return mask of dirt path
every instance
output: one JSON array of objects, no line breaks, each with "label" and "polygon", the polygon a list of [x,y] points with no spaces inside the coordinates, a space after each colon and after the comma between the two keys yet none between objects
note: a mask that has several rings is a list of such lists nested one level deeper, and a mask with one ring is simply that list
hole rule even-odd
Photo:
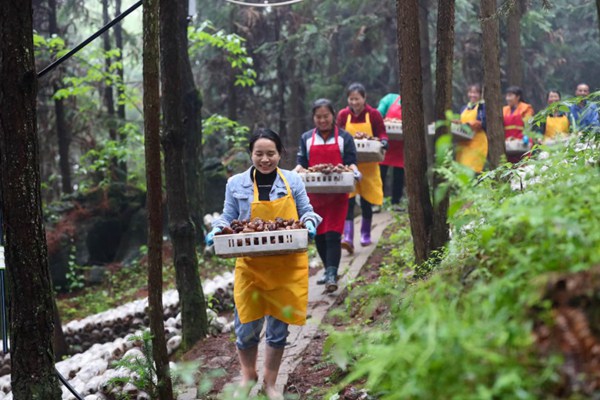
[{"label": "dirt path", "polygon": [[[355,253],[351,256],[343,254],[340,266],[341,277],[339,283],[340,288],[335,293],[329,294],[325,292],[323,287],[315,283],[321,275],[321,272],[309,278],[309,289],[308,320],[305,326],[290,326],[290,333],[287,341],[291,344],[286,347],[277,381],[278,388],[282,392],[288,381],[289,376],[295,369],[302,359],[302,354],[311,342],[320,325],[323,318],[335,303],[348,281],[355,279],[375,248],[384,230],[392,220],[391,214],[385,212],[373,215],[372,238],[373,244],[364,248],[359,244],[360,221],[359,217],[355,222]],[[177,400],[193,400],[198,399],[195,388],[179,388],[181,392]],[[259,347],[258,365],[259,373],[259,382],[262,382],[262,368],[265,343],[263,339]],[[258,384],[251,390],[251,395],[256,395],[262,386]],[[231,381],[229,385],[235,385],[242,377],[238,376]]]}]

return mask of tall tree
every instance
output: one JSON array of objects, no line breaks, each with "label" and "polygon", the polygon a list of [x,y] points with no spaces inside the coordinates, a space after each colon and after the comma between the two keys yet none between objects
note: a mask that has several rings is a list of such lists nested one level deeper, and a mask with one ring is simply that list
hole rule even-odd
[{"label": "tall tree", "polygon": [[404,142],[405,146],[405,165],[409,215],[416,262],[421,263],[429,258],[431,238],[430,234],[433,221],[433,213],[427,176],[427,152],[424,134],[425,129],[423,111],[423,89],[419,32],[419,13],[417,0],[396,0],[397,13],[399,58],[400,72],[400,87],[402,95]]},{"label": "tall tree", "polygon": [[0,3],[0,85],[0,184],[2,214],[6,236],[6,260],[8,268],[9,300],[11,359],[12,366],[11,375],[13,397],[18,400],[33,399],[61,399],[61,391],[54,369],[54,355],[52,346],[53,318],[53,299],[42,213],[36,114],[37,81],[34,60],[31,0],[5,0]]},{"label": "tall tree", "polygon": [[[277,108],[279,123],[278,130],[283,142],[285,146],[289,145],[288,134],[286,127],[287,126],[286,105],[285,97],[287,77],[286,76],[286,69],[284,65],[284,52],[278,49],[276,57],[277,90]],[[282,40],[282,15],[283,11],[281,7],[278,7],[273,13],[275,42],[282,46],[278,43]],[[288,13],[289,9],[284,12]]]},{"label": "tall tree", "polygon": [[[436,89],[435,116],[437,120],[446,120],[445,112],[452,109],[452,88],[454,41],[455,0],[438,0],[436,71]],[[434,205],[434,221],[432,235],[432,249],[438,249],[444,246],[449,239],[449,227],[447,222],[447,218],[449,202],[449,197],[447,193],[442,199],[438,199]],[[442,126],[436,132],[436,141],[442,134],[448,134],[446,126]],[[434,185],[437,186],[443,183],[443,179],[438,174],[434,174]]]},{"label": "tall tree", "polygon": [[600,0],[596,0],[597,17],[597,21],[599,30],[599,35],[600,33]]},{"label": "tall tree", "polygon": [[496,0],[481,0],[480,14],[483,42],[483,56],[484,60],[483,64],[484,74],[484,95],[486,103],[486,117],[488,141],[488,158],[491,168],[496,168],[500,163],[502,155],[505,154],[504,132],[502,112],[501,89],[500,81],[501,77],[500,71],[499,48],[499,21]]},{"label": "tall tree", "polygon": [[[125,91],[124,73],[123,52],[123,31],[121,23],[114,25],[115,45],[119,51],[115,58],[119,66],[116,71],[119,78],[116,88],[117,88],[117,109],[118,125],[120,129],[125,124],[126,118],[126,111],[124,99]],[[120,173],[124,178],[125,181],[127,177],[127,165],[125,160],[121,160],[119,163],[119,169]],[[121,15],[121,0],[115,0],[115,16]],[[119,140],[124,144],[126,140],[126,134],[122,131],[119,135]]]},{"label": "tall tree", "polygon": [[507,16],[507,68],[508,84],[523,87],[523,62],[521,40],[521,22],[525,5],[521,3],[524,0],[512,0],[509,4],[509,8]]},{"label": "tall tree", "polygon": [[189,6],[188,1],[178,1],[178,34],[180,35],[179,52],[181,71],[182,96],[184,117],[182,123],[183,134],[185,144],[184,148],[183,161],[189,213],[196,229],[196,243],[203,244],[203,212],[205,208],[204,199],[204,186],[202,136],[202,123],[201,119],[202,97],[195,84],[188,49],[188,39],[187,35]]},{"label": "tall tree", "polygon": [[176,273],[176,283],[179,294],[182,314],[183,347],[188,348],[207,334],[206,306],[198,271],[198,261],[195,246],[195,228],[190,216],[186,186],[186,180],[183,163],[186,140],[184,133],[184,118],[183,96],[184,91],[181,72],[183,60],[181,55],[182,37],[181,30],[185,27],[180,24],[178,6],[174,6],[172,1],[160,0],[160,55],[163,120],[163,132],[162,143],[164,152],[169,230],[173,246],[173,256]]},{"label": "tall tree", "polygon": [[[73,187],[71,179],[71,169],[69,160],[70,152],[71,135],[69,125],[66,119],[66,114],[63,99],[55,98],[54,101],[56,124],[56,129],[58,141],[59,164],[62,186],[62,193],[69,194],[73,192]],[[48,0],[48,26],[50,35],[60,35],[57,20],[57,9],[56,0]],[[60,78],[53,83],[54,93],[61,89]]]},{"label": "tall tree", "polygon": [[[118,140],[116,125],[114,97],[114,89],[113,91],[114,82],[110,79],[106,79],[104,89],[104,104],[106,108],[108,119],[109,138],[114,141]],[[111,166],[111,180],[122,180],[124,176],[123,171],[120,170],[118,160],[114,159]],[[105,25],[110,22],[109,11],[109,4],[108,0],[102,0],[102,6],[103,24]],[[103,47],[105,53],[109,53],[112,48],[109,31],[103,34]],[[111,68],[112,62],[112,58],[105,54],[105,73],[108,75],[112,74]]]},{"label": "tall tree", "polygon": [[432,71],[431,69],[432,61],[430,46],[429,21],[430,0],[419,0],[419,16],[420,38],[420,46],[422,67],[423,91],[423,103],[425,119],[425,123],[428,124],[435,120],[434,103],[434,89]]},{"label": "tall tree", "polygon": [[172,383],[169,372],[169,362],[164,331],[162,295],[162,223],[163,219],[162,210],[162,181],[160,147],[160,110],[159,87],[159,13],[158,0],[146,0],[143,9],[143,98],[145,149],[145,157],[147,188],[148,238],[148,292],[150,327],[152,335],[152,342],[153,358],[156,365],[159,393],[160,400],[173,400]]},{"label": "tall tree", "polygon": [[[433,123],[435,119],[434,88],[434,81],[431,68],[432,63],[432,59],[430,47],[429,20],[430,0],[419,0],[419,16],[420,38],[421,42],[420,47],[422,67],[423,91],[423,101],[425,124]],[[428,164],[432,166],[434,162],[435,146],[435,138],[430,135],[426,135],[427,155]]]}]

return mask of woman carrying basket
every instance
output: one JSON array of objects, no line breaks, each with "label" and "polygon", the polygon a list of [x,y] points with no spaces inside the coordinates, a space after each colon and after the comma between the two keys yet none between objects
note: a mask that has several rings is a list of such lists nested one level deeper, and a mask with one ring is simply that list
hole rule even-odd
[{"label": "woman carrying basket", "polygon": [[[275,390],[275,384],[288,333],[288,324],[305,325],[308,296],[308,255],[304,252],[299,254],[289,254],[277,256],[241,257],[236,260],[234,280],[235,324],[236,342],[242,375],[242,386],[247,387],[249,383],[258,379],[256,368],[257,351],[262,327],[266,319],[266,348],[264,372],[264,389],[269,399],[279,399],[283,396]],[[277,168],[284,149],[279,135],[269,129],[263,128],[254,133],[248,144],[253,165],[250,169],[234,176],[227,182],[225,203],[222,215],[213,222],[213,229],[206,237],[206,244],[213,245],[214,236],[235,219],[260,218],[264,220],[274,220],[278,218],[302,220],[312,238],[316,233],[316,228],[323,219],[313,211],[301,179],[296,173]]]},{"label": "woman carrying basket", "polygon": [[[334,125],[335,112],[331,101],[326,99],[318,99],[313,104],[312,112],[315,128],[306,132],[301,136],[298,154],[296,172],[320,164],[342,164],[350,167],[353,171],[356,180],[360,179],[361,175],[356,166],[356,149],[352,135]],[[317,213],[323,217],[323,222],[319,225],[315,241],[319,255],[325,267],[325,274],[317,283],[326,285],[326,291],[331,292],[337,290],[338,271],[341,257],[341,238],[348,207],[348,193],[317,194],[309,193],[309,198]]]},{"label": "woman carrying basket", "polygon": [[[358,168],[362,175],[361,181],[357,183],[356,192],[350,195],[349,206],[344,228],[344,237],[342,241],[342,247],[352,254],[354,250],[354,229],[353,220],[354,216],[355,196],[360,194],[360,202],[362,214],[361,233],[360,243],[363,247],[371,244],[371,227],[373,210],[371,205],[383,205],[383,186],[378,162],[363,162],[358,164]],[[388,138],[382,116],[377,110],[366,103],[366,91],[363,85],[359,83],[352,83],[347,90],[347,96],[348,106],[338,113],[336,125],[344,129],[354,136],[359,132],[379,138],[385,151],[388,144]]]}]

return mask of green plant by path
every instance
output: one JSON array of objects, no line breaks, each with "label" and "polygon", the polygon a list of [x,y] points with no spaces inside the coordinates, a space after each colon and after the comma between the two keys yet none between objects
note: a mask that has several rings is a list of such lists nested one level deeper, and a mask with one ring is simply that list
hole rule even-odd
[{"label": "green plant by path", "polygon": [[[340,385],[366,378],[366,386],[379,399],[550,399],[559,381],[559,368],[562,360],[558,355],[542,358],[536,351],[533,334],[534,308],[543,315],[550,306],[542,301],[541,283],[550,272],[566,273],[584,270],[600,263],[600,176],[598,150],[575,139],[566,147],[542,148],[543,156],[526,160],[519,170],[507,165],[482,176],[475,183],[453,179],[450,219],[452,238],[439,264],[419,274],[419,265],[411,280],[402,280],[401,268],[396,268],[397,279],[386,278],[377,283],[379,293],[396,293],[397,297],[390,310],[390,320],[381,326],[366,331],[364,326],[356,326],[343,333],[332,330],[328,345],[335,362],[349,373]],[[411,264],[406,251],[397,250],[390,253],[389,265]],[[461,175],[459,167],[450,165],[447,169]]]}]

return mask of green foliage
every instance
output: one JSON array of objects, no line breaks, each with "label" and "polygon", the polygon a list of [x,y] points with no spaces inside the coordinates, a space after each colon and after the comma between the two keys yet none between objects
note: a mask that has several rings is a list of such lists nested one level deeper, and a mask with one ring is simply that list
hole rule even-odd
[{"label": "green foliage", "polygon": [[[348,373],[340,385],[364,379],[369,390],[380,399],[442,398],[447,399],[529,399],[552,398],[553,389],[559,380],[560,357],[541,358],[534,346],[532,331],[535,316],[531,309],[548,307],[541,300],[544,277],[551,272],[576,272],[600,264],[600,202],[600,186],[597,149],[590,144],[576,142],[590,139],[575,137],[567,147],[541,148],[548,153],[525,161],[519,170],[507,165],[484,175],[476,182],[453,178],[450,219],[452,238],[437,267],[417,266],[413,279],[403,280],[399,268],[395,279],[385,278],[381,284],[391,293],[395,289],[397,294],[390,310],[391,320],[366,332],[365,326],[353,326],[347,332],[331,331],[329,350],[336,363]],[[391,251],[387,264],[407,265],[411,262],[402,251]],[[406,243],[393,236],[390,240],[398,248]],[[448,165],[446,173],[450,176],[454,166]]]},{"label": "green foliage", "polygon": [[218,29],[209,21],[204,21],[198,28],[188,27],[189,52],[193,54],[198,52],[207,46],[222,50],[225,54],[227,60],[232,68],[238,72],[235,83],[236,86],[249,87],[255,85],[256,72],[252,69],[253,59],[248,54],[245,44],[245,39],[236,34],[226,33],[222,30]]},{"label": "green foliage", "polygon": [[68,270],[66,274],[67,284],[67,290],[70,292],[76,291],[82,289],[85,285],[85,279],[83,273],[84,268],[76,264],[75,248],[72,246],[69,256],[68,266]]},{"label": "green foliage", "polygon": [[224,133],[226,139],[232,147],[236,147],[247,148],[248,140],[250,129],[246,126],[242,126],[237,122],[218,114],[214,114],[202,121],[203,127],[203,140],[206,140],[210,136],[216,133]]},{"label": "green foliage", "polygon": [[[152,354],[152,334],[147,330],[140,336],[133,336],[128,339],[133,342],[140,341],[142,345],[141,350],[144,357],[127,356],[113,363],[114,368],[124,368],[132,373],[128,376],[111,378],[108,383],[112,385],[123,385],[130,383],[140,390],[146,392],[151,399],[159,398],[159,386],[160,382],[157,382],[157,373]],[[118,398],[121,400],[131,400],[131,397],[125,393],[121,393]]]}]

